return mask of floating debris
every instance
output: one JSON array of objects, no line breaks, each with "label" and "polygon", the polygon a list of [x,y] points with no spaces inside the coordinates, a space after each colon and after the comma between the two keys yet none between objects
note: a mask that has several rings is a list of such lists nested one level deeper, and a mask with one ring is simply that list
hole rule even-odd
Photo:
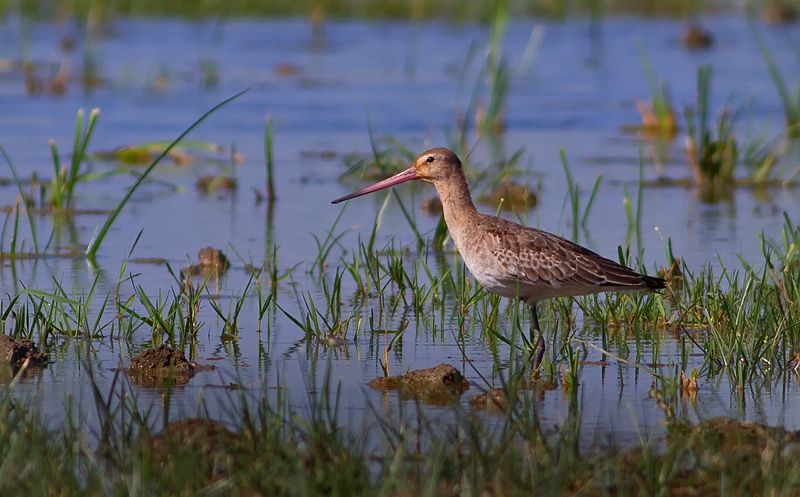
[{"label": "floating debris", "polygon": [[338,155],[336,151],[327,149],[318,151],[312,150],[305,150],[300,152],[301,157],[308,158],[313,158],[323,160],[331,160],[335,159]]},{"label": "floating debris", "polygon": [[166,258],[158,257],[140,257],[138,258],[131,259],[131,263],[132,262],[139,264],[143,264],[164,265],[169,262]]},{"label": "floating debris", "polygon": [[431,368],[412,371],[400,376],[379,377],[370,381],[369,386],[378,390],[398,390],[403,398],[411,398],[421,400],[430,404],[439,405],[450,404],[456,401],[460,395],[469,388],[469,383],[457,368],[448,364],[440,364]]},{"label": "floating debris", "polygon": [[302,67],[298,65],[290,63],[280,63],[274,66],[274,72],[277,76],[286,77],[295,76],[301,74],[303,71]]}]

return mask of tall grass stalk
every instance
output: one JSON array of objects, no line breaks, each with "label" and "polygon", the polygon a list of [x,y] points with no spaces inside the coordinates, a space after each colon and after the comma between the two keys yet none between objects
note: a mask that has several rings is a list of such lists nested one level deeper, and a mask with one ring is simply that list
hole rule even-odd
[{"label": "tall grass stalk", "polygon": [[[11,160],[4,148],[0,145],[0,153],[3,157],[11,172],[19,193],[20,199],[26,199],[21,181]],[[31,237],[35,254],[39,254],[39,247],[37,239],[35,219],[26,204],[26,209],[25,209],[31,234]],[[0,251],[2,251],[2,245],[0,245]]]},{"label": "tall grass stalk", "polygon": [[572,240],[578,242],[578,230],[579,226],[585,228],[589,215],[601,183],[603,178],[602,175],[598,175],[593,186],[587,203],[583,210],[582,215],[580,209],[580,190],[578,185],[575,181],[569,166],[565,151],[560,149],[559,154],[567,183],[567,196],[564,202],[569,202],[569,206],[572,214]]},{"label": "tall grass stalk", "polygon": [[275,192],[274,173],[273,143],[272,124],[272,119],[268,117],[265,121],[265,133],[264,138],[266,173],[266,185],[267,197],[269,204],[274,203],[277,197]]},{"label": "tall grass stalk", "polygon": [[796,137],[800,136],[800,88],[795,89],[794,93],[790,90],[773,57],[769,47],[756,28],[754,23],[750,23],[751,31],[769,71],[771,77],[779,94],[783,108],[787,129],[787,134],[792,137]]},{"label": "tall grass stalk", "polygon": [[236,99],[249,90],[245,89],[215,105],[195,121],[167,146],[145,170],[128,190],[116,207],[112,211],[107,218],[105,222],[90,242],[86,251],[86,257],[91,260],[95,259],[96,254],[112,225],[130,198],[149,175],[152,170],[161,162],[178,143],[208,117],[224,106]]}]

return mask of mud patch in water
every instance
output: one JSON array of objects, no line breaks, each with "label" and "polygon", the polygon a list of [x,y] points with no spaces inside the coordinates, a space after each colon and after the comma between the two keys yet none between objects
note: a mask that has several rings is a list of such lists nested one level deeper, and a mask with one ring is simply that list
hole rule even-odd
[{"label": "mud patch in water", "polygon": [[0,383],[8,383],[23,369],[33,372],[45,367],[49,359],[47,355],[39,351],[35,344],[31,340],[23,339],[14,339],[4,335],[0,335],[0,375]]},{"label": "mud patch in water", "polygon": [[205,276],[210,274],[219,276],[228,270],[230,266],[229,260],[221,250],[211,247],[206,247],[198,251],[198,263],[184,268],[183,273],[189,276]]},{"label": "mud patch in water", "polygon": [[369,382],[369,386],[378,390],[398,390],[401,398],[416,399],[434,405],[441,405],[450,404],[457,401],[460,395],[469,389],[469,383],[457,368],[448,364],[440,364],[434,367],[409,372],[403,375],[376,378]]},{"label": "mud patch in water", "polygon": [[134,383],[144,386],[160,386],[172,384],[186,384],[200,368],[195,364],[187,360],[183,353],[172,349],[165,344],[158,347],[148,349],[133,358],[128,368],[129,376]]}]

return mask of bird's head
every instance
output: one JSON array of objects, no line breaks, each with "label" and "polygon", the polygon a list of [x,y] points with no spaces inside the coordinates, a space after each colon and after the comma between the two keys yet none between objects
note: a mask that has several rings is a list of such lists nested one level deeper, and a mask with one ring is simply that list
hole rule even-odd
[{"label": "bird's head", "polygon": [[430,149],[420,154],[408,168],[390,177],[358,191],[332,201],[334,204],[391,187],[398,184],[413,180],[421,180],[432,183],[446,180],[454,174],[462,174],[462,168],[461,163],[455,153],[448,149],[439,147]]}]

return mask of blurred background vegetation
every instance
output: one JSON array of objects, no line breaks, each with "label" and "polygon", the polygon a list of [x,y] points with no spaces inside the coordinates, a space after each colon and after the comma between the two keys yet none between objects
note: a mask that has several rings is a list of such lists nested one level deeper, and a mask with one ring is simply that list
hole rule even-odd
[{"label": "blurred background vegetation", "polygon": [[[85,17],[100,19],[116,16],[176,16],[195,17],[218,16],[231,17],[254,16],[309,16],[313,18],[332,17],[425,19],[430,18],[444,18],[456,21],[490,20],[498,2],[446,0],[299,0],[291,2],[248,0],[121,0],[0,0],[0,14],[7,15],[15,13],[34,18]],[[692,16],[707,12],[754,12],[766,9],[797,9],[800,0],[752,0],[748,1],[714,0],[505,0],[509,11],[516,16],[544,16],[558,19],[570,16],[594,16],[608,14],[655,16]]]}]

